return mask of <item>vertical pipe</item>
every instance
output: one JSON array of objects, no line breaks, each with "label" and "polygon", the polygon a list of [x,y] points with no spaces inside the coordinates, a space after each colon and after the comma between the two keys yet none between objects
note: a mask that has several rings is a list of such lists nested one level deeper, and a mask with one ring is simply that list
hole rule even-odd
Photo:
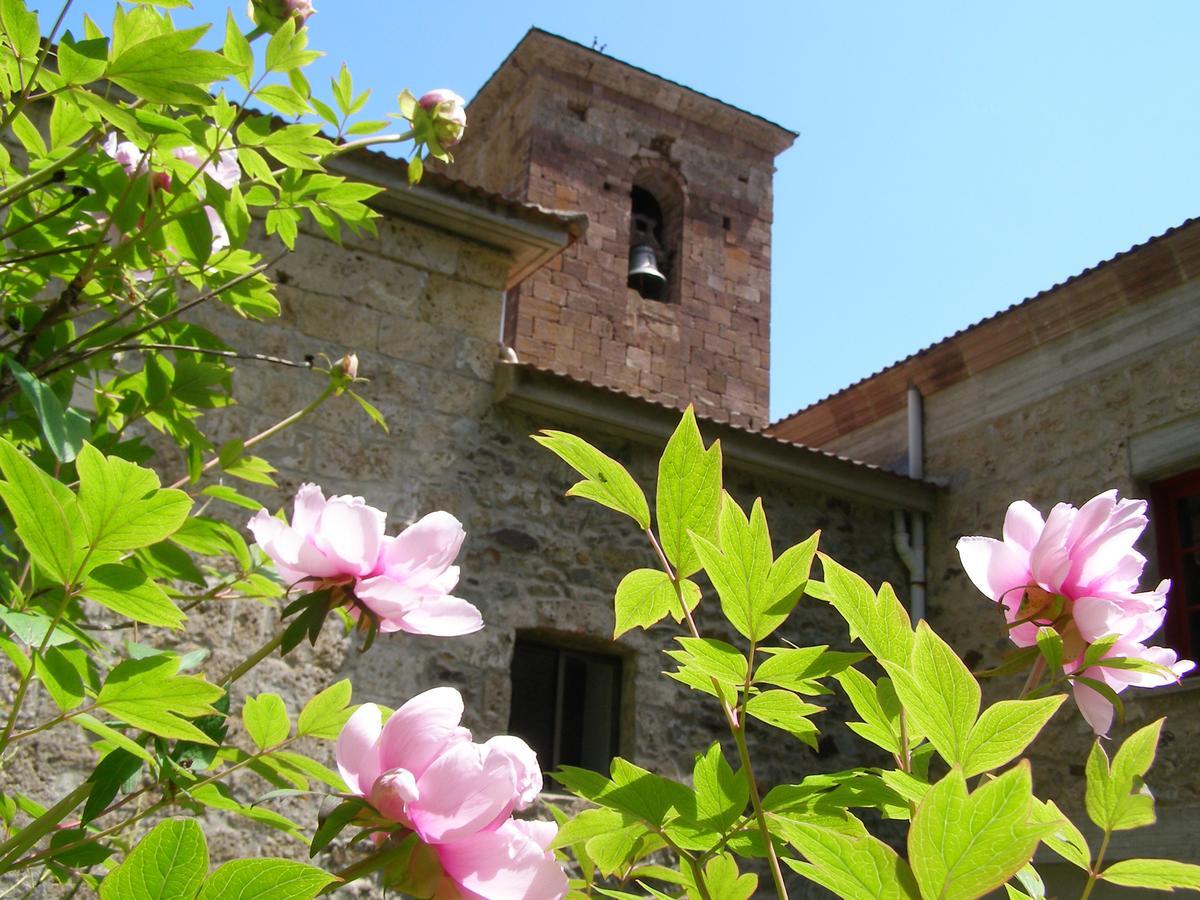
[{"label": "vertical pipe", "polygon": [[[925,618],[926,569],[925,528],[925,514],[913,511],[910,544],[911,555],[910,578],[911,617],[914,623]],[[924,477],[924,430],[923,397],[915,384],[909,383],[907,398],[908,448],[908,473],[911,478],[920,479]]]}]

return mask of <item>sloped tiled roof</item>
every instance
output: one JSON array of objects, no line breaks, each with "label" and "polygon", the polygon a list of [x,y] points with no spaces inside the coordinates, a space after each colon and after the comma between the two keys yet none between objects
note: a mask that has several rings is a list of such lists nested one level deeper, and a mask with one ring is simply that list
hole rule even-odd
[{"label": "sloped tiled roof", "polygon": [[819,446],[902,409],[908,384],[913,383],[925,394],[933,393],[1126,308],[1142,303],[1200,275],[1200,218],[1194,218],[1115,255],[1035,295],[1006,308],[769,425],[768,431],[781,438]]}]

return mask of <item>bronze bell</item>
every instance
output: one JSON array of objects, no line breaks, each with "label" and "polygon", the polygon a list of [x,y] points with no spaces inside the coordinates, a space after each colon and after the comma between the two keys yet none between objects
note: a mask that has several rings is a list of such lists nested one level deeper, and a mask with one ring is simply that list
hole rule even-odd
[{"label": "bronze bell", "polygon": [[639,243],[632,246],[630,252],[627,284],[644,297],[658,300],[667,284],[666,276],[659,270],[657,263],[657,254],[654,247],[647,243]]}]

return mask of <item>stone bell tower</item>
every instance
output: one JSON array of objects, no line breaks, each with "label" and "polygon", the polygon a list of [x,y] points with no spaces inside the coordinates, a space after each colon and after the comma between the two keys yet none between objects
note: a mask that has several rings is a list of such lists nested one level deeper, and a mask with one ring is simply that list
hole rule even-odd
[{"label": "stone bell tower", "polygon": [[759,117],[555,35],[532,28],[468,105],[468,136],[456,150],[452,176],[526,203],[586,213],[589,223],[584,239],[512,291],[506,303],[505,341],[522,361],[677,408],[693,402],[701,415],[756,430],[767,424],[770,314],[770,252],[774,159],[797,135]]}]

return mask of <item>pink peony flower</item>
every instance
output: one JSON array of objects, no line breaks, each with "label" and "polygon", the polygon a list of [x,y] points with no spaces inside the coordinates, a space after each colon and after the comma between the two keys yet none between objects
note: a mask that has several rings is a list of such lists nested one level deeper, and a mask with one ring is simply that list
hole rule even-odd
[{"label": "pink peony flower", "polygon": [[558,828],[553,822],[521,822],[511,819],[511,812],[527,808],[539,794],[543,782],[536,756],[524,741],[511,736],[497,736],[482,744],[472,742],[470,732],[460,725],[463,708],[462,696],[454,688],[438,687],[410,699],[384,723],[380,709],[372,703],[361,706],[345,724],[336,744],[336,761],[343,779],[352,792],[366,799],[380,815],[417,834],[436,854],[446,874],[436,895],[445,900],[503,900],[525,898],[555,900],[566,893],[567,877],[547,849]]},{"label": "pink peony flower", "polygon": [[117,133],[109,133],[101,146],[104,152],[121,166],[129,177],[133,178],[148,172],[147,154],[143,153],[132,141],[118,141]]},{"label": "pink peony flower", "polygon": [[433,117],[434,129],[439,144],[444,148],[452,147],[460,141],[466,126],[465,102],[461,96],[448,89],[434,89],[422,95],[418,101],[418,105]]},{"label": "pink peony flower", "polygon": [[447,512],[430,513],[395,537],[384,534],[386,516],[359,497],[333,496],[327,500],[318,486],[305,483],[297,493],[290,525],[261,510],[248,522],[256,541],[274,562],[281,576],[290,584],[304,583],[314,589],[337,584],[352,595],[351,615],[361,615],[364,609],[377,618],[381,632],[403,631],[416,634],[454,636],[471,633],[484,627],[477,607],[449,594],[458,584],[459,568],[452,564],[466,536],[459,521]]},{"label": "pink peony flower", "polygon": [[[1067,674],[1093,678],[1119,692],[1131,684],[1148,687],[1171,683],[1196,665],[1178,658],[1172,650],[1143,644],[1161,627],[1170,581],[1162,581],[1153,591],[1140,592],[1137,585],[1147,560],[1132,547],[1147,524],[1145,500],[1118,500],[1114,489],[1097,496],[1078,509],[1064,502],[1055,506],[1046,520],[1029,502],[1017,501],[1008,508],[1001,541],[986,537],[962,537],[956,545],[966,573],[981,591],[1003,605],[1013,642],[1022,647],[1033,646],[1040,626],[1054,626],[1063,638]],[[1174,675],[1094,666],[1078,672],[1088,645],[1113,634],[1122,636],[1104,658],[1133,658],[1162,665]],[[1095,733],[1105,735],[1111,724],[1113,708],[1103,695],[1076,681],[1073,696]]]},{"label": "pink peony flower", "polygon": [[203,168],[204,173],[212,178],[216,183],[229,190],[241,181],[241,173],[236,147],[220,150],[215,161],[209,161],[208,154],[203,154],[191,145],[174,149],[173,154],[176,158],[189,164],[194,168]]}]

